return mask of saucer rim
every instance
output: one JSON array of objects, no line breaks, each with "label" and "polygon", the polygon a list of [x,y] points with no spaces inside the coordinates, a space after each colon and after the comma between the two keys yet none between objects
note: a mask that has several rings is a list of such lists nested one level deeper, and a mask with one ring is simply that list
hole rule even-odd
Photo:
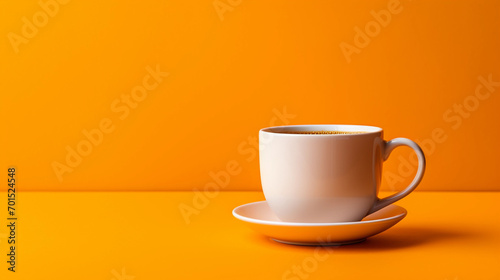
[{"label": "saucer rim", "polygon": [[246,217],[236,213],[236,211],[240,208],[254,204],[268,203],[264,200],[245,204],[238,206],[232,210],[233,216],[238,219],[247,222],[257,224],[279,226],[285,226],[308,227],[314,227],[337,226],[355,225],[366,224],[377,223],[385,221],[389,221],[401,218],[404,218],[407,214],[407,210],[403,207],[398,205],[392,204],[385,207],[381,209],[381,210],[387,207],[396,207],[402,209],[402,213],[397,215],[386,218],[364,221],[347,222],[327,223],[304,223],[294,222],[272,221],[264,220]]}]

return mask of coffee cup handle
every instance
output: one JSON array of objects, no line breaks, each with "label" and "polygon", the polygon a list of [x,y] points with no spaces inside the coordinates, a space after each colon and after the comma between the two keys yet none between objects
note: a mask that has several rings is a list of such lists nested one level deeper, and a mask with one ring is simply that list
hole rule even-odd
[{"label": "coffee cup handle", "polygon": [[426,163],[425,157],[423,152],[419,145],[413,141],[409,139],[405,138],[395,138],[385,143],[383,154],[383,160],[386,161],[391,153],[396,147],[401,146],[407,146],[413,149],[417,155],[418,161],[418,168],[415,176],[413,180],[408,187],[401,191],[388,197],[382,199],[378,198],[374,205],[368,214],[375,212],[405,197],[415,189],[421,181],[425,171]]}]

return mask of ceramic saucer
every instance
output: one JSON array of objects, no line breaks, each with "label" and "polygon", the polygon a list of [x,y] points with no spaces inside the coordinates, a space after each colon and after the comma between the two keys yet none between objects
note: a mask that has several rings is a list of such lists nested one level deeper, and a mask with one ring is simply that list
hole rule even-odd
[{"label": "ceramic saucer", "polygon": [[283,222],[278,219],[271,210],[266,201],[260,201],[239,206],[234,209],[232,213],[238,219],[246,223],[256,231],[277,241],[283,243],[297,245],[313,245],[317,246],[334,245],[343,245],[357,243],[363,241],[367,238],[382,232],[390,228],[399,222],[406,216],[407,212],[405,208],[395,205],[390,205],[376,212],[369,215],[359,222],[332,223],[301,223]]}]

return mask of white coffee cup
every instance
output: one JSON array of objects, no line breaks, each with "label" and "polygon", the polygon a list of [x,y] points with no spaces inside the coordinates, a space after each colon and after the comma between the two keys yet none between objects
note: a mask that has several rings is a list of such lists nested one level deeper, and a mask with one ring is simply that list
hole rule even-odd
[{"label": "white coffee cup", "polygon": [[[296,125],[265,128],[259,131],[260,161],[261,180],[264,194],[271,209],[279,219],[286,222],[319,223],[346,222],[359,221],[367,215],[399,200],[414,190],[422,179],[425,168],[425,157],[420,147],[414,142],[405,138],[398,138],[388,141],[383,141],[383,130],[377,127],[354,125]],[[408,146],[414,150],[418,158],[418,169],[415,177],[408,187],[402,191],[382,199],[378,199],[378,192],[381,181],[382,165],[393,149],[399,146]],[[319,131],[348,132],[354,134],[301,134],[305,132],[317,132]]]}]

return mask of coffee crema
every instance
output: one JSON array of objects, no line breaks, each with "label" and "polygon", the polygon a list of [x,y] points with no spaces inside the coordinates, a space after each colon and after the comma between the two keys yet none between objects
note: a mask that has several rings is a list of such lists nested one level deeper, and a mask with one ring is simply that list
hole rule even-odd
[{"label": "coffee crema", "polygon": [[363,131],[330,131],[322,130],[320,131],[281,131],[276,133],[291,134],[303,134],[328,135],[343,135],[358,134],[367,133]]}]

